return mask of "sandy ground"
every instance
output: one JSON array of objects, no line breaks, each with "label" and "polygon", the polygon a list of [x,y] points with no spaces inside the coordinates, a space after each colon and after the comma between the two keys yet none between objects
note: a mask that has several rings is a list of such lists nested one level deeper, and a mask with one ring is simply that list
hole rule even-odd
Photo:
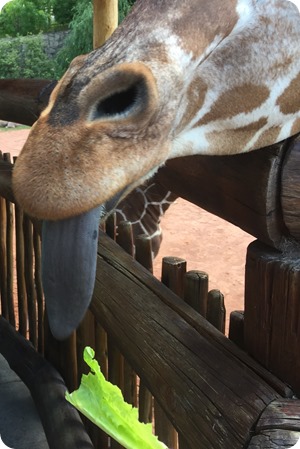
[{"label": "sandy ground", "polygon": [[[238,228],[182,199],[178,199],[169,209],[162,220],[163,240],[159,254],[154,263],[154,274],[160,279],[162,257],[173,256],[187,259],[187,270],[201,270],[209,273],[209,289],[218,288],[225,296],[227,319],[232,310],[243,310],[244,272],[246,249],[253,238]],[[5,152],[10,152],[13,156],[18,154],[28,134],[28,130],[22,130],[0,131],[0,151]]]}]

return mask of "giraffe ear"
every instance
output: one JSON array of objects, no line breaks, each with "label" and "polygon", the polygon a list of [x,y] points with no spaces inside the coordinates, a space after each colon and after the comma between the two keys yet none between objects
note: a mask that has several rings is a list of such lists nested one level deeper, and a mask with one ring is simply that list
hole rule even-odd
[{"label": "giraffe ear", "polygon": [[129,122],[139,125],[144,122],[148,122],[157,109],[158,97],[156,82],[151,71],[145,64],[138,62],[121,64],[105,71],[99,78],[90,83],[85,94],[88,122],[92,123],[103,122],[112,122],[116,127],[116,122],[125,125]]}]

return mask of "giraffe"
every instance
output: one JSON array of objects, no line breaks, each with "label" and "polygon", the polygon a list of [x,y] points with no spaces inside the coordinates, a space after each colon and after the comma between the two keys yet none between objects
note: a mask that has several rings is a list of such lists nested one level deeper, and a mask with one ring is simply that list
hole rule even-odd
[{"label": "giraffe", "polygon": [[98,221],[110,213],[127,194],[148,179],[169,159],[197,154],[214,155],[234,154],[255,150],[280,141],[300,132],[300,98],[298,93],[300,85],[300,16],[297,7],[287,0],[173,0],[138,0],[127,18],[104,45],[89,54],[75,58],[66,73],[52,92],[49,103],[33,127],[14,169],[13,183],[16,199],[30,215],[44,220],[43,233],[43,280],[50,324],[53,334],[59,338],[65,338],[79,323],[91,299],[96,268],[97,234]]},{"label": "giraffe", "polygon": [[160,184],[151,180],[133,190],[126,198],[120,202],[114,210],[116,214],[116,222],[117,226],[123,221],[127,221],[131,222],[134,242],[139,235],[146,235],[151,244],[153,257],[157,256],[162,240],[162,231],[160,225],[160,220],[166,211],[174,202],[178,196],[170,191]]}]

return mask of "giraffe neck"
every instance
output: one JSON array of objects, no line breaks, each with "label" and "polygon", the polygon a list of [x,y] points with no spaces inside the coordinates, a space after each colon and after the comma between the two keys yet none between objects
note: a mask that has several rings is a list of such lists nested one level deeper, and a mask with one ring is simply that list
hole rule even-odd
[{"label": "giraffe neck", "polygon": [[119,204],[115,210],[116,214],[116,224],[119,225],[123,221],[127,221],[131,222],[132,226],[134,242],[141,234],[146,235],[151,242],[153,256],[157,256],[162,240],[162,231],[160,225],[160,219],[173,202],[176,200],[177,196],[158,183],[150,180],[142,186],[134,190]]},{"label": "giraffe neck", "polygon": [[[230,154],[246,152],[273,144],[300,132],[300,48],[298,43],[300,38],[300,16],[298,10],[291,2],[271,0],[258,2],[239,1],[236,9],[240,16],[230,34],[224,38],[221,34],[216,36],[212,44],[200,57],[192,59],[185,73],[185,79],[180,102],[174,123],[173,134],[172,157],[195,154]],[[192,98],[196,99],[193,104]]]}]

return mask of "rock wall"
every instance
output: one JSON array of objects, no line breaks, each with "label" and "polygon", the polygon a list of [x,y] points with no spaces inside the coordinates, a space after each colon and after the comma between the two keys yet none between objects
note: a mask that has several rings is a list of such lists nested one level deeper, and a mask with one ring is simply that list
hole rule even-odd
[{"label": "rock wall", "polygon": [[44,42],[44,48],[46,53],[49,58],[53,58],[56,54],[62,47],[67,36],[69,32],[70,31],[62,31],[58,32],[46,33],[42,35],[42,38]]}]

